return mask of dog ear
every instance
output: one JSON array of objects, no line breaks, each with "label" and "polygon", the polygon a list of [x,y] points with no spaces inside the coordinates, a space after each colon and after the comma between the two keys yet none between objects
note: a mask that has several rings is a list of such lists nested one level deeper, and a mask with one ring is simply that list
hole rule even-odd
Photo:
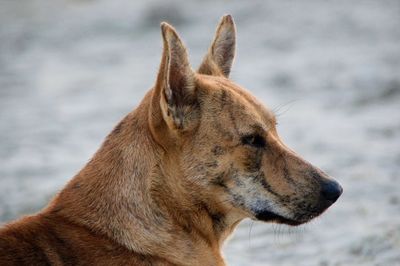
[{"label": "dog ear", "polygon": [[222,17],[222,18],[217,28],[214,39],[211,45],[198,70],[198,73],[202,74],[211,75],[222,75],[228,77],[230,73],[234,58],[235,54],[236,38],[236,29],[235,24],[231,15],[226,15]]},{"label": "dog ear", "polygon": [[170,25],[164,22],[162,22],[161,27],[164,48],[156,86],[159,91],[161,112],[164,119],[169,127],[175,129],[188,129],[189,124],[197,106],[197,102],[194,73],[190,66],[188,55],[186,49],[174,28]]}]

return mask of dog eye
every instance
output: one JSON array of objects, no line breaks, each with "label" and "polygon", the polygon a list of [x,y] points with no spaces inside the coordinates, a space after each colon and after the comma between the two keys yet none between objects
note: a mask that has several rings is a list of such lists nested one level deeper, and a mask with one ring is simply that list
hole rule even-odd
[{"label": "dog eye", "polygon": [[257,134],[253,135],[249,135],[242,137],[242,144],[247,145],[249,145],[258,148],[262,148],[266,146],[266,144],[265,139],[261,136]]}]

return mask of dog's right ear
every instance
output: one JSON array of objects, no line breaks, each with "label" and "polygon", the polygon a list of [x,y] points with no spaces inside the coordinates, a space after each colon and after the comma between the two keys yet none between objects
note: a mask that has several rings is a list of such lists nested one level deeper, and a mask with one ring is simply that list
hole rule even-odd
[{"label": "dog's right ear", "polygon": [[[172,134],[176,136],[181,132],[190,130],[195,123],[198,116],[199,110],[196,92],[195,81],[195,74],[190,66],[187,52],[185,47],[179,36],[173,27],[167,23],[163,22],[161,26],[163,41],[163,53],[157,79],[154,91],[151,109],[151,118],[153,121],[153,126],[160,127],[164,127],[164,129],[168,129],[168,133],[160,128],[156,131],[163,132],[160,134]],[[165,128],[164,125],[168,126]]]},{"label": "dog's right ear", "polygon": [[222,17],[222,18],[217,28],[214,39],[211,45],[198,70],[198,73],[202,74],[218,76],[223,76],[228,77],[230,73],[234,58],[235,54],[236,38],[236,31],[235,24],[231,15],[226,15]]}]

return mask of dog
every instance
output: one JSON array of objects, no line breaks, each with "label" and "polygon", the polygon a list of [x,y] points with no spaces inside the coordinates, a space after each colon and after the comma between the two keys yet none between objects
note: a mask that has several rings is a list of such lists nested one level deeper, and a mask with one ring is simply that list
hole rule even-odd
[{"label": "dog", "polygon": [[187,50],[174,28],[165,22],[161,24],[163,47],[162,57],[155,85],[145,96],[139,106],[125,117],[112,131],[90,161],[41,212],[5,225],[0,231],[0,265],[16,265],[225,265],[221,250],[222,245],[242,219],[248,218],[259,221],[280,223],[295,226],[305,223],[322,213],[338,199],[342,192],[341,186],[326,174],[303,159],[283,143],[277,132],[275,115],[247,91],[229,79],[235,53],[236,31],[234,21],[230,15],[226,15],[220,21],[213,41],[197,72],[192,69],[189,63]]}]

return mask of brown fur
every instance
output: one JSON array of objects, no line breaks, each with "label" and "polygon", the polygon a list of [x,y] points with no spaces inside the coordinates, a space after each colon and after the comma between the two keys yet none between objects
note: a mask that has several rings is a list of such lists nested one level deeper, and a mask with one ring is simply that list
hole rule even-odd
[{"label": "brown fur", "polygon": [[[275,116],[246,91],[228,79],[234,57],[236,32],[232,18],[228,15],[222,19],[213,42],[198,71],[194,72],[190,66],[186,50],[177,33],[170,25],[163,23],[161,27],[164,43],[164,48],[160,68],[155,87],[149,91],[139,106],[117,125],[91,160],[67,185],[43,211],[36,215],[24,218],[9,224],[0,229],[0,265],[225,265],[220,251],[223,242],[241,220],[245,218],[296,225],[306,222],[321,213],[333,203],[341,193],[341,187],[322,172],[305,161],[284,145],[277,134]],[[331,185],[331,195],[327,196],[326,184]]]}]

